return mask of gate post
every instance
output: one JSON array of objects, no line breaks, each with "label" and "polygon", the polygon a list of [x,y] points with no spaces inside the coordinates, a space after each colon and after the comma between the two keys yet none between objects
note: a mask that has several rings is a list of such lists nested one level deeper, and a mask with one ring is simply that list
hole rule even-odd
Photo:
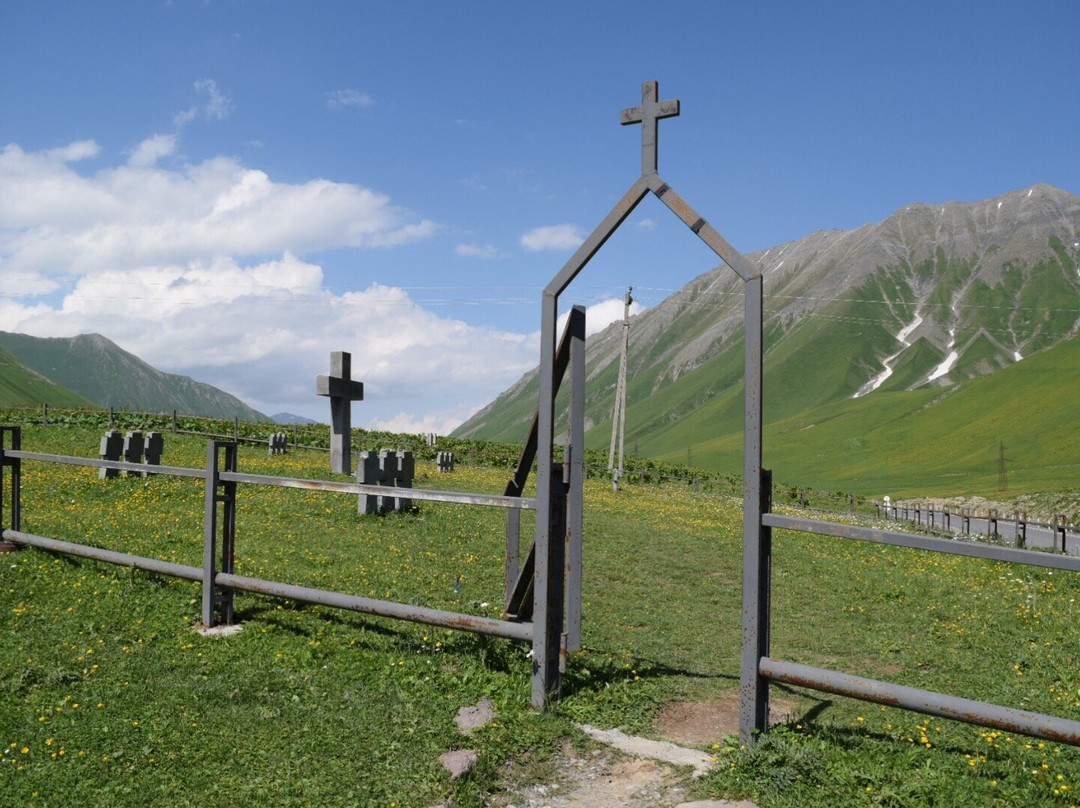
[{"label": "gate post", "polygon": [[745,290],[745,332],[744,495],[742,625],[740,716],[740,744],[747,746],[768,729],[768,680],[760,674],[760,659],[768,654],[771,545],[771,532],[762,525],[763,500],[762,439],[762,396],[763,288],[761,275],[757,274],[747,280]]},{"label": "gate post", "polygon": [[539,708],[547,707],[548,700],[558,699],[561,682],[561,667],[565,588],[566,496],[561,464],[551,466],[548,477],[548,517],[544,540],[537,534],[535,546],[533,627],[532,649],[533,653],[532,705]]},{"label": "gate post", "polygon": [[[215,582],[217,571],[232,574],[234,569],[236,510],[236,483],[231,481],[221,482],[219,467],[222,451],[224,451],[224,467],[221,471],[235,472],[237,468],[237,442],[208,441],[207,447],[204,524],[204,545],[202,603],[202,621],[204,626],[211,627],[216,625],[214,604],[220,604],[221,620],[226,626],[233,623],[233,593],[231,589],[216,591]],[[218,533],[219,523],[221,529],[220,543],[221,561],[219,570],[217,558],[219,544]],[[217,506],[219,502],[223,505],[219,522]]]},{"label": "gate post", "polygon": [[[542,297],[539,390],[537,421],[537,492],[538,504],[535,521],[533,599],[532,676],[531,704],[537,708],[545,708],[549,696],[556,694],[559,683],[559,641],[561,634],[562,591],[553,592],[552,577],[561,577],[563,571],[562,554],[565,538],[556,530],[559,512],[557,491],[561,488],[561,473],[556,477],[553,466],[554,401],[555,393],[555,336],[557,313],[557,294],[549,286]],[[553,611],[559,612],[560,620],[553,633]]]},{"label": "gate post", "polygon": [[573,306],[568,324],[570,343],[570,399],[569,438],[567,447],[568,479],[569,486],[566,502],[564,597],[566,632],[565,652],[581,651],[582,536],[583,532],[583,485],[585,474],[584,443],[585,377],[585,309],[580,306]]}]

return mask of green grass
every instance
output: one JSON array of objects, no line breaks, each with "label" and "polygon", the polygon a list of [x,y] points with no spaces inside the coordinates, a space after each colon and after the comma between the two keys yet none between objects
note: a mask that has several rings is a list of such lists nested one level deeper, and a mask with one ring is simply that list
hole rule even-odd
[{"label": "green grass", "polygon": [[[741,510],[726,496],[696,495],[686,485],[625,486],[616,494],[599,479],[586,484],[584,652],[570,658],[563,700],[545,715],[528,708],[530,665],[520,644],[239,593],[236,605],[245,630],[233,638],[206,638],[192,631],[200,615],[197,584],[29,549],[0,558],[0,805],[284,805],[431,806],[451,797],[456,808],[512,798],[506,764],[523,765],[554,756],[565,738],[582,745],[574,720],[656,736],[655,714],[664,704],[729,699],[739,688]],[[1067,717],[1080,718],[1080,579],[1072,575],[780,532],[775,537],[772,654],[777,657]],[[689,785],[693,798],[750,797],[763,806],[924,805],[1069,805],[1080,778],[1079,750],[808,691],[774,687],[794,716],[747,755],[720,732],[701,745],[720,759],[717,771]],[[238,573],[481,614],[497,614],[502,586],[500,511],[424,502],[415,516],[358,517],[351,496],[244,486],[239,494]],[[198,482],[167,478],[99,480],[94,470],[26,462],[23,488],[24,530],[195,565],[201,564],[202,492]],[[328,478],[326,454],[302,452],[269,458],[264,448],[244,447],[239,458],[241,471]],[[94,455],[100,429],[51,426],[24,429],[24,449]],[[422,486],[500,492],[506,469],[463,468],[448,476],[420,463]],[[500,717],[467,740],[452,724],[459,706],[492,698]],[[467,746],[480,752],[479,767],[453,784],[436,760],[442,752]],[[206,444],[197,438],[168,435],[164,463],[201,466]]]}]

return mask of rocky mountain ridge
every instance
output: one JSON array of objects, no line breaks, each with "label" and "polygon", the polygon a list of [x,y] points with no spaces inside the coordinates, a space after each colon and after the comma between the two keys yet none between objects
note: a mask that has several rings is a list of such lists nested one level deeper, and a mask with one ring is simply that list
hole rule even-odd
[{"label": "rocky mountain ridge", "polygon": [[[1076,273],[1080,247],[1080,197],[1047,185],[1037,185],[973,203],[909,204],[882,221],[850,230],[825,230],[747,256],[763,271],[765,296],[766,421],[831,401],[887,391],[951,385],[995,371],[1074,335],[1080,327],[1080,279]],[[664,447],[657,430],[681,420],[742,382],[743,293],[738,277],[722,265],[702,274],[658,305],[631,319],[628,437]],[[587,352],[587,418],[596,428],[589,438],[593,446],[606,443],[618,364],[619,324],[591,337]],[[520,440],[535,407],[536,384],[533,370],[456,431],[455,435]]]}]

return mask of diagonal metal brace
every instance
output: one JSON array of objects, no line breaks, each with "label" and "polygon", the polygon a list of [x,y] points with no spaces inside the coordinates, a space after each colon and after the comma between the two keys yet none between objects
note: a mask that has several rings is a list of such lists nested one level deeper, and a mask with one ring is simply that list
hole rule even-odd
[{"label": "diagonal metal brace", "polygon": [[[508,586],[506,613],[508,619],[531,620],[533,604],[533,580],[535,568],[535,541],[529,551],[513,586]],[[534,415],[533,421],[514,476],[508,481],[504,496],[521,496],[536,456],[539,410]],[[585,312],[582,306],[573,306],[569,318],[556,351],[553,396],[557,394],[570,361],[571,337],[577,325],[583,333]]]}]

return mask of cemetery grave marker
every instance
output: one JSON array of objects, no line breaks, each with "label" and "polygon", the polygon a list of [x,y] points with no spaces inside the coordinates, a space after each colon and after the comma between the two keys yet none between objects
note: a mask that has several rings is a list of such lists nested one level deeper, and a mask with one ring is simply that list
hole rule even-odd
[{"label": "cemetery grave marker", "polygon": [[321,375],[316,378],[316,394],[330,398],[331,410],[331,471],[343,474],[351,474],[351,402],[355,400],[363,400],[363,382],[351,380],[351,353],[338,351],[331,353],[330,376]]},{"label": "cemetery grave marker", "polygon": [[[138,430],[134,430],[127,433],[123,442],[123,456],[125,461],[131,463],[141,463],[145,446],[142,432]],[[126,476],[136,476],[140,473],[130,470],[126,472]]]},{"label": "cemetery grave marker", "polygon": [[[372,451],[359,452],[356,473],[357,482],[362,484],[412,489],[415,475],[415,463],[412,451],[384,449],[376,453]],[[360,493],[358,500],[358,513],[363,514],[385,513],[389,511],[410,512],[413,508],[412,498],[366,493]]]},{"label": "cemetery grave marker", "polygon": [[[109,430],[101,439],[99,452],[102,460],[119,461],[124,447],[124,438],[118,430]],[[120,472],[114,468],[103,467],[98,470],[100,479],[116,478]]]}]

